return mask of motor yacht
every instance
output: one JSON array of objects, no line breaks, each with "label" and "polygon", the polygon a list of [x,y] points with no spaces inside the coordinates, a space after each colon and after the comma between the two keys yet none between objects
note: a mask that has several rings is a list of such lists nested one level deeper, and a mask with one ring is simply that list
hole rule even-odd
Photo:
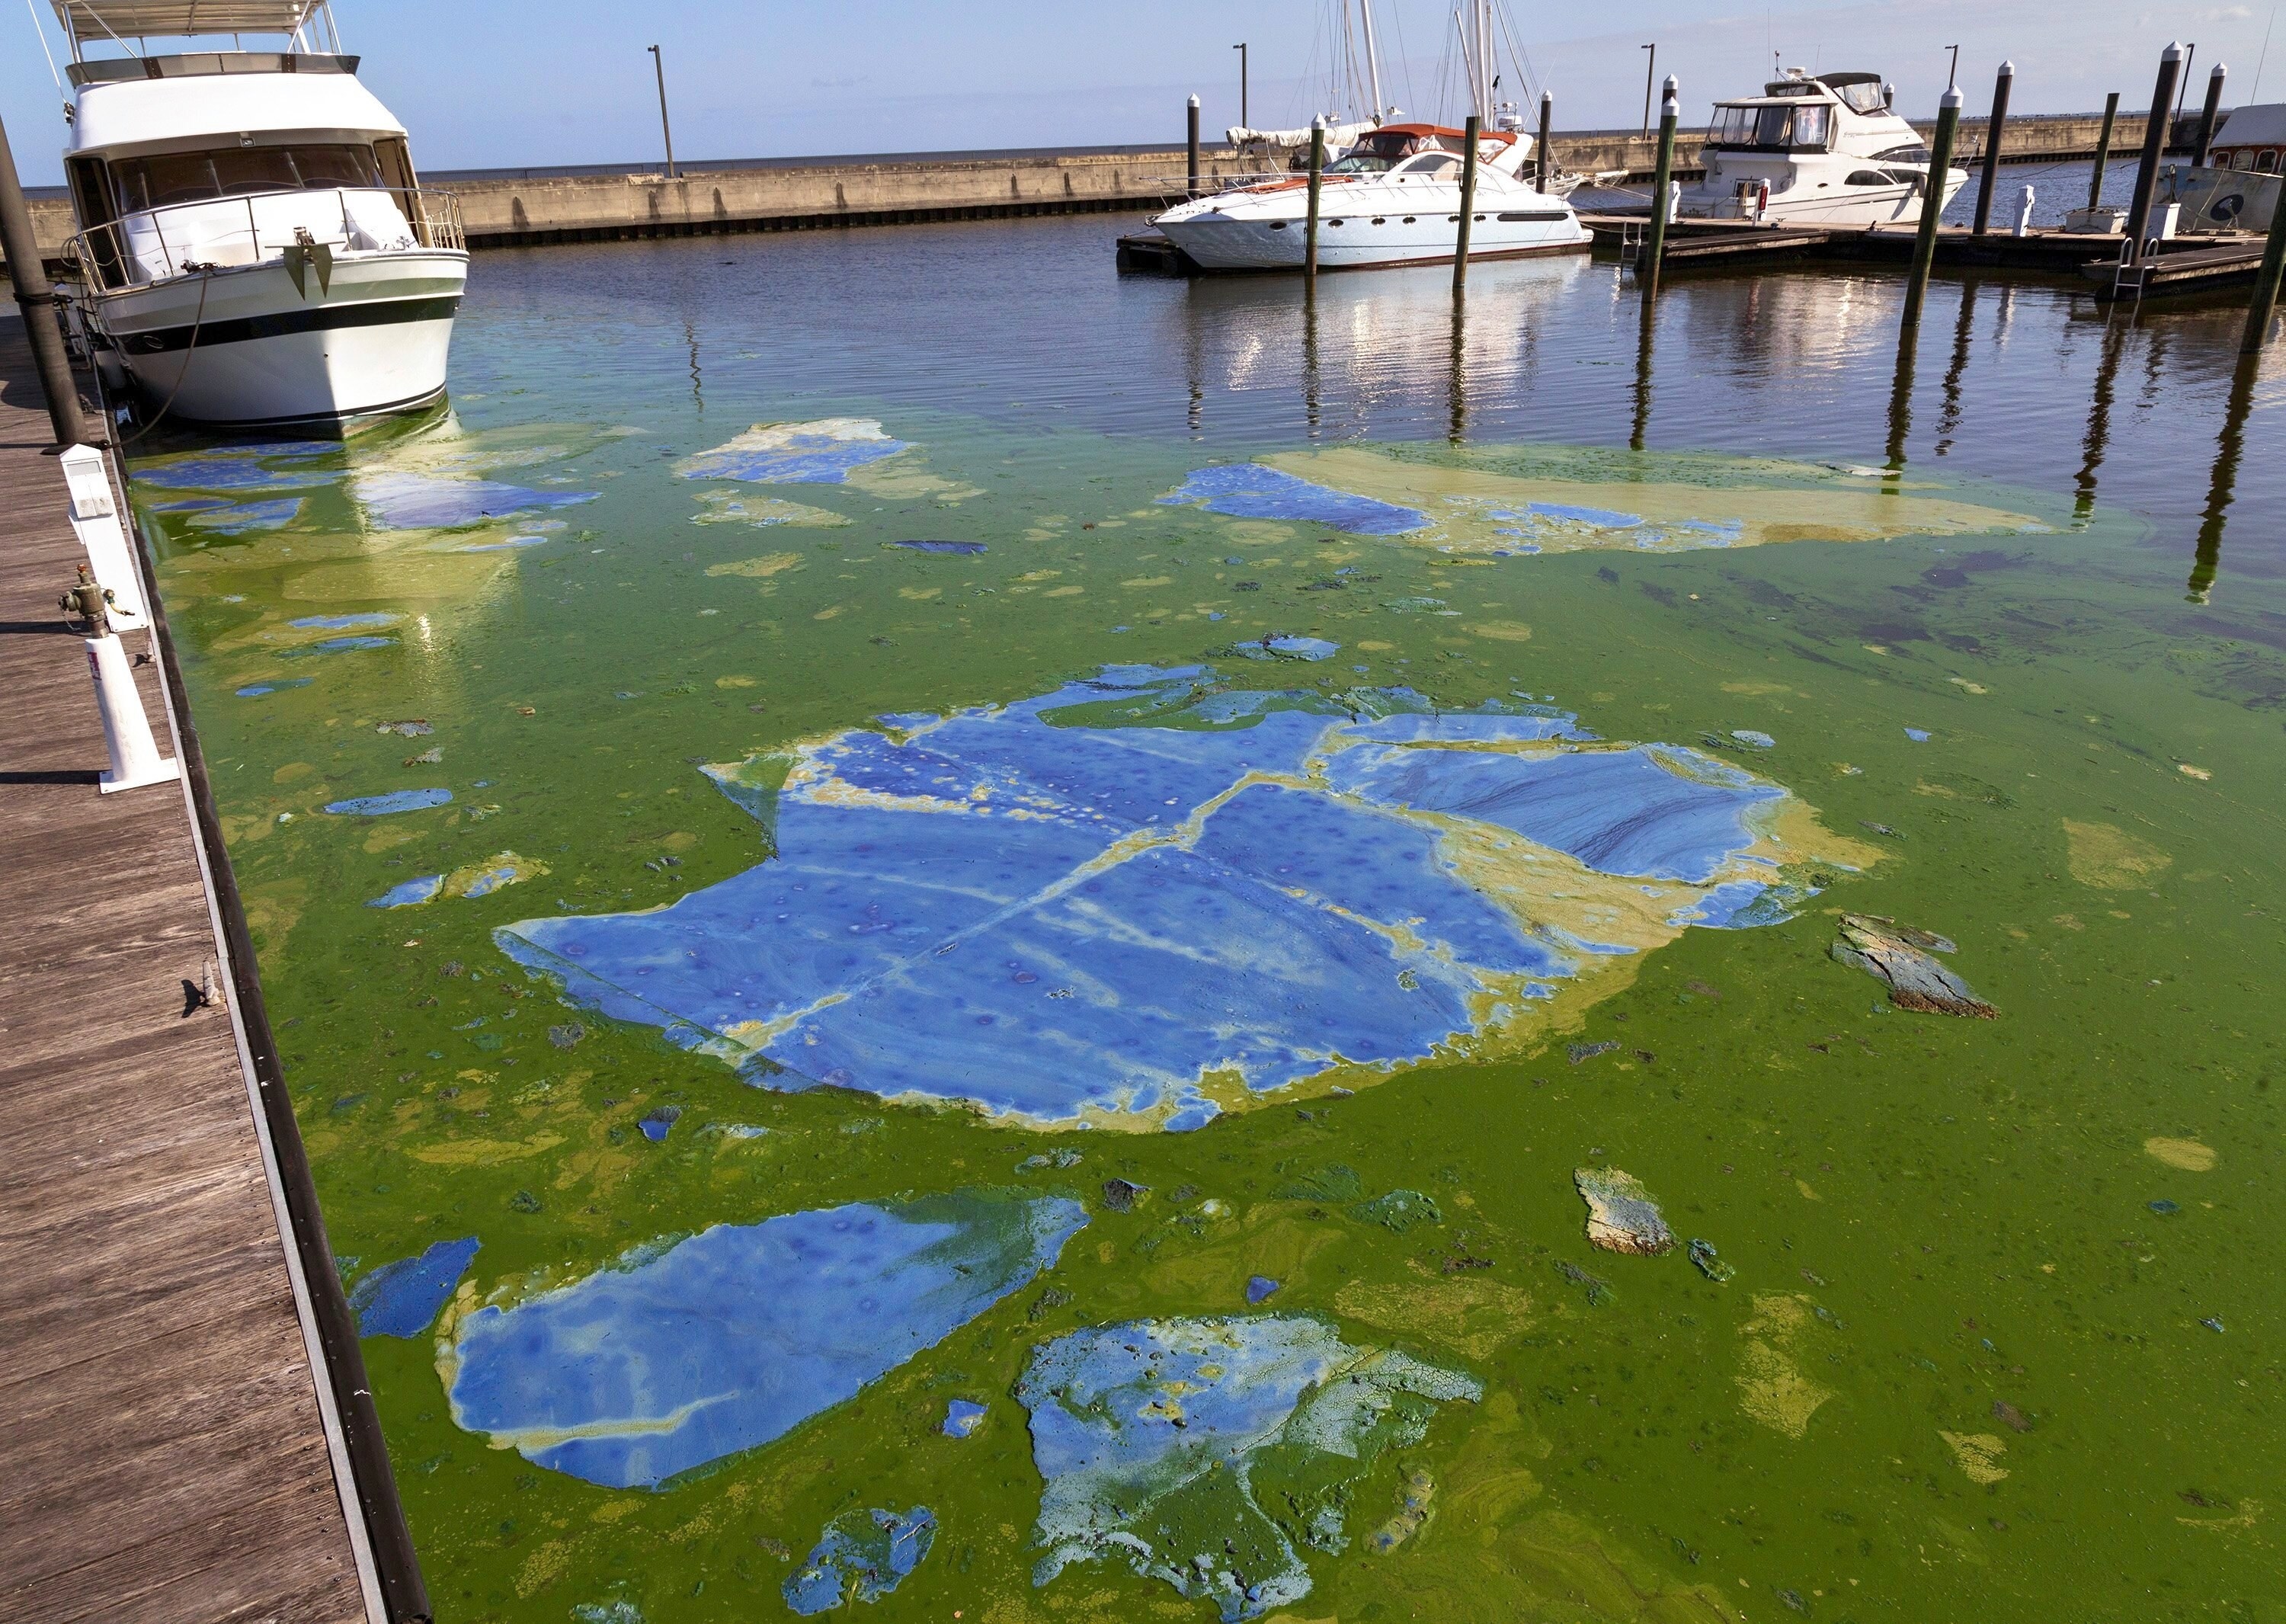
[{"label": "motor yacht", "polygon": [[[67,180],[77,219],[75,313],[109,387],[124,391],[143,419],[334,433],[434,404],[444,396],[449,340],[466,280],[468,255],[454,200],[419,185],[404,127],[357,78],[358,57],[344,54],[325,0],[52,0],[71,46]],[[145,55],[132,42],[226,35],[231,50]],[[243,35],[283,36],[280,51],[239,49]]]},{"label": "motor yacht", "polygon": [[[1892,91],[1873,73],[1809,74],[1795,67],[1765,86],[1763,96],[1716,103],[1700,156],[1706,177],[1680,190],[1675,217],[1789,225],[1859,227],[1918,224],[1929,183],[1930,152],[1919,135],[1893,108]],[[1940,212],[1967,182],[1967,170],[1951,167],[1943,179]]]},{"label": "motor yacht", "polygon": [[[1324,171],[1320,209],[1319,265],[1328,270],[1450,263],[1457,254],[1465,132],[1425,123],[1386,123],[1365,134]],[[1178,205],[1154,220],[1160,232],[1208,270],[1293,270],[1304,265],[1308,211],[1308,178],[1289,173]],[[1565,197],[1540,190],[1522,171],[1533,143],[1518,130],[1494,130],[1480,134],[1469,251],[1471,261],[1580,250],[1592,239]]]}]

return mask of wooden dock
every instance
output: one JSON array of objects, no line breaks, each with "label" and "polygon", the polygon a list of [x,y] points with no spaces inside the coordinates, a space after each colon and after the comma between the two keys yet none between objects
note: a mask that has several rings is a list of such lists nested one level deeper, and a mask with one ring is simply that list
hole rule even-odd
[{"label": "wooden dock", "polygon": [[[274,1152],[233,1012],[231,966],[185,786],[169,784],[101,796],[96,773],[107,763],[82,639],[66,629],[55,601],[84,556],[67,522],[66,491],[20,322],[0,319],[0,1091],[5,1145],[0,1163],[0,1620],[265,1621],[317,1624],[418,1616],[387,1603],[371,1555],[372,1483],[361,1512],[326,1359]],[[136,671],[162,751],[177,753],[159,664]],[[191,992],[213,977],[212,1006],[193,1008]]]}]

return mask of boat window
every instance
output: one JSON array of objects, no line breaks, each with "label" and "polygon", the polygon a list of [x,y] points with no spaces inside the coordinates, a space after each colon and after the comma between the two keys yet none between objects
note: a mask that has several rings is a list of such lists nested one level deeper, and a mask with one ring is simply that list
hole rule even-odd
[{"label": "boat window", "polygon": [[332,187],[379,187],[382,183],[372,147],[347,143],[242,147],[120,159],[113,164],[121,209],[129,212],[250,193]]},{"label": "boat window", "polygon": [[1831,122],[1831,107],[1824,104],[1799,107],[1795,113],[1792,145],[1796,148],[1824,149],[1827,144]]},{"label": "boat window", "polygon": [[2277,169],[2278,153],[2274,150],[2265,150],[2257,156],[2254,167],[2256,172],[2266,174],[2275,172]]},{"label": "boat window", "polygon": [[1821,103],[1809,105],[1718,105],[1708,130],[1707,145],[1716,147],[1754,150],[1825,149],[1831,126],[1830,107]]},{"label": "boat window", "polygon": [[1448,154],[1438,153],[1410,161],[1401,172],[1410,175],[1428,177],[1461,168],[1462,160]]},{"label": "boat window", "polygon": [[1386,172],[1391,166],[1391,160],[1385,156],[1360,150],[1352,153],[1326,166],[1323,172],[1328,174],[1357,174]]},{"label": "boat window", "polygon": [[1828,83],[1828,87],[1851,109],[1862,114],[1874,114],[1884,111],[1886,104],[1880,83],[1877,81],[1841,84]]},{"label": "boat window", "polygon": [[1866,169],[1854,171],[1848,177],[1845,184],[1854,186],[1886,186],[1894,184],[1892,177],[1883,171]]},{"label": "boat window", "polygon": [[1930,162],[1933,155],[1929,148],[1923,145],[1909,144],[1883,150],[1873,155],[1877,161],[1887,163],[1917,164],[1925,166]]}]

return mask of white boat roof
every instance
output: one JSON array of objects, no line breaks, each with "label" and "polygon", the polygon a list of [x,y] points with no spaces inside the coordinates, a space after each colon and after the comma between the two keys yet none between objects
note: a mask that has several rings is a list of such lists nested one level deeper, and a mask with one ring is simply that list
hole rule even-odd
[{"label": "white boat roof", "polygon": [[2286,146],[2286,103],[2247,105],[2227,112],[2213,139],[2217,145]]},{"label": "white boat roof", "polygon": [[82,88],[70,144],[75,152],[152,151],[238,143],[241,136],[318,139],[362,138],[405,133],[403,127],[373,93],[351,74],[250,73],[195,77],[138,78]]},{"label": "white boat roof", "polygon": [[109,38],[174,37],[218,34],[293,34],[300,28],[319,5],[321,0],[51,0],[59,22],[75,38],[90,41]]}]

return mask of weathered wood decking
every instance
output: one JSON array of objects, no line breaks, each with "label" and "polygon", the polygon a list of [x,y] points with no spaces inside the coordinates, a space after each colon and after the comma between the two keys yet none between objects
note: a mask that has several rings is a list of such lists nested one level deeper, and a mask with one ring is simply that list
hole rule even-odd
[{"label": "weathered wood decking", "polygon": [[[94,777],[106,761],[82,640],[64,630],[55,601],[84,556],[67,523],[65,488],[19,323],[0,319],[0,1620],[274,1620],[320,1624],[367,1619],[367,1596],[343,1503],[224,980],[213,1006],[185,1014],[185,981],[199,985],[217,953],[209,901],[181,784],[99,796]],[[162,752],[174,753],[154,664],[136,672]]]}]

